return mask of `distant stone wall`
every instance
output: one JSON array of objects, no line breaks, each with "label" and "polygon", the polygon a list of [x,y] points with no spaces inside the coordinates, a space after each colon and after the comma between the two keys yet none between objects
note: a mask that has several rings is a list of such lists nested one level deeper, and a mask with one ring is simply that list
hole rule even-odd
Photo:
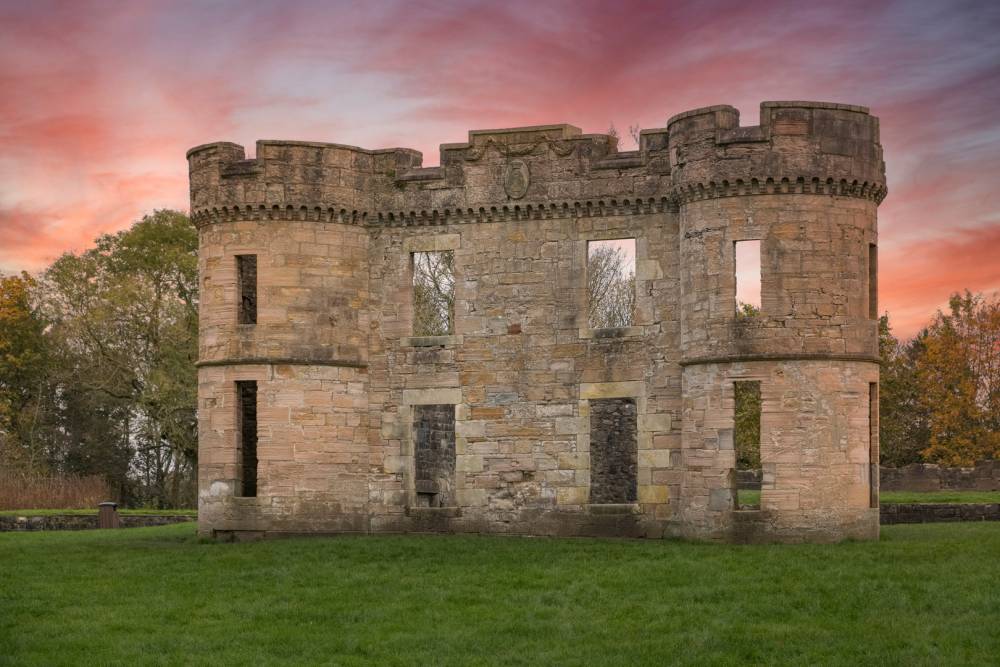
[{"label": "distant stone wall", "polygon": [[736,472],[736,481],[738,489],[751,490],[760,490],[762,485],[762,469],[738,469]]},{"label": "distant stone wall", "polygon": [[450,507],[455,505],[454,490],[455,466],[455,406],[451,404],[414,405],[414,427],[416,489],[419,506],[436,507]]},{"label": "distant stone wall", "polygon": [[898,504],[882,504],[880,515],[880,524],[885,525],[908,523],[917,523],[969,521],[1000,521],[1000,503],[966,504],[929,504],[902,503]]},{"label": "distant stone wall", "polygon": [[[24,516],[8,515],[0,517],[0,532],[10,532],[56,530],[85,530],[98,528],[98,514],[78,515],[67,515]],[[196,521],[198,517],[186,515],[119,515],[122,528],[159,526],[171,524]]]},{"label": "distant stone wall", "polygon": [[590,441],[591,473],[590,502],[594,504],[616,504],[637,502],[637,423],[636,402],[632,397],[590,400]]},{"label": "distant stone wall", "polygon": [[945,467],[934,464],[913,464],[900,468],[881,467],[880,482],[882,491],[956,491],[960,490],[991,491],[1000,491],[1000,461],[978,461],[974,467],[961,467],[955,468]]}]

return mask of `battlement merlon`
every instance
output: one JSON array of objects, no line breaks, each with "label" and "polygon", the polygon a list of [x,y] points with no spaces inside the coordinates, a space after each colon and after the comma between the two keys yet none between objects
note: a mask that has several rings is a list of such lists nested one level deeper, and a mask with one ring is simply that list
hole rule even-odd
[{"label": "battlement merlon", "polygon": [[[371,150],[338,144],[294,141],[257,141],[257,158],[247,160],[242,146],[226,142],[202,145],[188,151],[191,182],[191,212],[197,225],[219,218],[215,213],[222,210],[227,220],[251,211],[255,219],[280,209],[282,217],[363,221],[371,214],[411,218],[459,210],[470,211],[506,200],[513,205],[576,205],[607,200],[678,201],[745,194],[802,192],[854,196],[880,202],[887,192],[878,121],[865,107],[819,102],[762,102],[758,126],[739,127],[739,112],[728,104],[692,110],[671,117],[666,127],[642,130],[637,151],[619,151],[617,138],[604,134],[583,134],[579,128],[565,124],[469,131],[467,142],[440,145],[440,167],[422,168],[422,153],[406,148]],[[526,163],[527,189],[522,193],[505,192],[503,172],[516,160]]]}]

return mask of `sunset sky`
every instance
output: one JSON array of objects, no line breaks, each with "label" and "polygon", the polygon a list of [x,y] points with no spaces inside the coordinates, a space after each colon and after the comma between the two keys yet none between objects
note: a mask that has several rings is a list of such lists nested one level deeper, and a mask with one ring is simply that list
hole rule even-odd
[{"label": "sunset sky", "polygon": [[97,234],[120,229],[156,208],[188,208],[186,148],[224,139],[249,147],[259,138],[329,141],[373,148],[403,146],[423,150],[425,165],[438,164],[438,143],[465,141],[468,129],[564,122],[601,133],[613,122],[626,138],[629,124],[659,128],[674,113],[705,105],[730,104],[740,109],[742,124],[756,124],[762,100],[809,99],[866,105],[881,119],[890,193],[880,209],[880,294],[898,335],[911,335],[959,288],[993,293],[1000,282],[1000,2],[622,2],[266,2],[44,2],[0,1],[0,85],[0,271],[39,270],[64,251],[85,249]]}]

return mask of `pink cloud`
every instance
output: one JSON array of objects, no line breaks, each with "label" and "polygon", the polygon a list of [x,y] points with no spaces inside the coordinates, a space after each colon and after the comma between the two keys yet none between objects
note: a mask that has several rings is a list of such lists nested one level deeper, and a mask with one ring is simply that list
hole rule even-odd
[{"label": "pink cloud", "polygon": [[[253,3],[49,3],[42,1],[0,7],[6,37],[0,45],[0,204],[0,270],[37,269],[66,249],[80,249],[99,232],[123,228],[156,206],[186,207],[186,148],[209,141],[234,140],[251,147],[256,138],[315,139],[375,147],[403,145],[423,150],[426,164],[437,164],[439,143],[463,140],[468,129],[566,121],[592,132],[636,123],[660,127],[671,114],[707,104],[729,103],[742,109],[744,125],[756,122],[758,103],[766,99],[823,99],[869,105],[881,117],[891,193],[880,211],[883,303],[909,334],[954,290],[996,286],[987,251],[1000,256],[998,207],[990,175],[1000,172],[1000,47],[1000,10],[995,3],[826,3],[713,1],[665,3],[656,1],[488,2]],[[984,266],[972,267],[962,253],[977,257]]]}]

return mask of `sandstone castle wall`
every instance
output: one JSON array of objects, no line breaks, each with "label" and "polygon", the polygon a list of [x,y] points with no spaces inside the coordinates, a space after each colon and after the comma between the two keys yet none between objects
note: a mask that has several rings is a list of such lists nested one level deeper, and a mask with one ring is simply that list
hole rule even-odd
[{"label": "sandstone castle wall", "polygon": [[[828,540],[877,537],[877,415],[870,395],[878,380],[876,321],[872,317],[876,209],[886,192],[877,120],[862,107],[808,102],[762,103],[759,126],[739,127],[737,110],[724,105],[679,114],[665,128],[642,131],[638,151],[617,151],[616,139],[561,125],[470,132],[468,143],[442,145],[440,167],[423,168],[420,153],[407,149],[368,150],[332,144],[260,141],[253,160],[237,144],[210,144],[189,150],[192,217],[200,231],[201,323],[199,375],[200,531],[209,535],[331,532],[450,531],[560,535],[684,536],[725,540]],[[633,326],[609,331],[588,328],[587,241],[635,238],[636,312]],[[614,398],[631,399],[614,419],[633,419],[635,466],[616,470],[617,478],[634,476],[634,502],[591,502],[591,404]],[[412,252],[452,250],[455,261],[454,333],[447,336],[413,336]],[[761,509],[736,509],[733,381],[761,381]],[[415,434],[432,414],[435,434],[448,405],[454,406],[454,475],[445,502],[428,502],[428,480],[418,480]],[[735,318],[734,242],[762,240],[762,313],[754,318]],[[241,448],[235,382],[257,381],[257,496],[240,496]],[[238,324],[237,255],[257,255],[257,323]]]}]

